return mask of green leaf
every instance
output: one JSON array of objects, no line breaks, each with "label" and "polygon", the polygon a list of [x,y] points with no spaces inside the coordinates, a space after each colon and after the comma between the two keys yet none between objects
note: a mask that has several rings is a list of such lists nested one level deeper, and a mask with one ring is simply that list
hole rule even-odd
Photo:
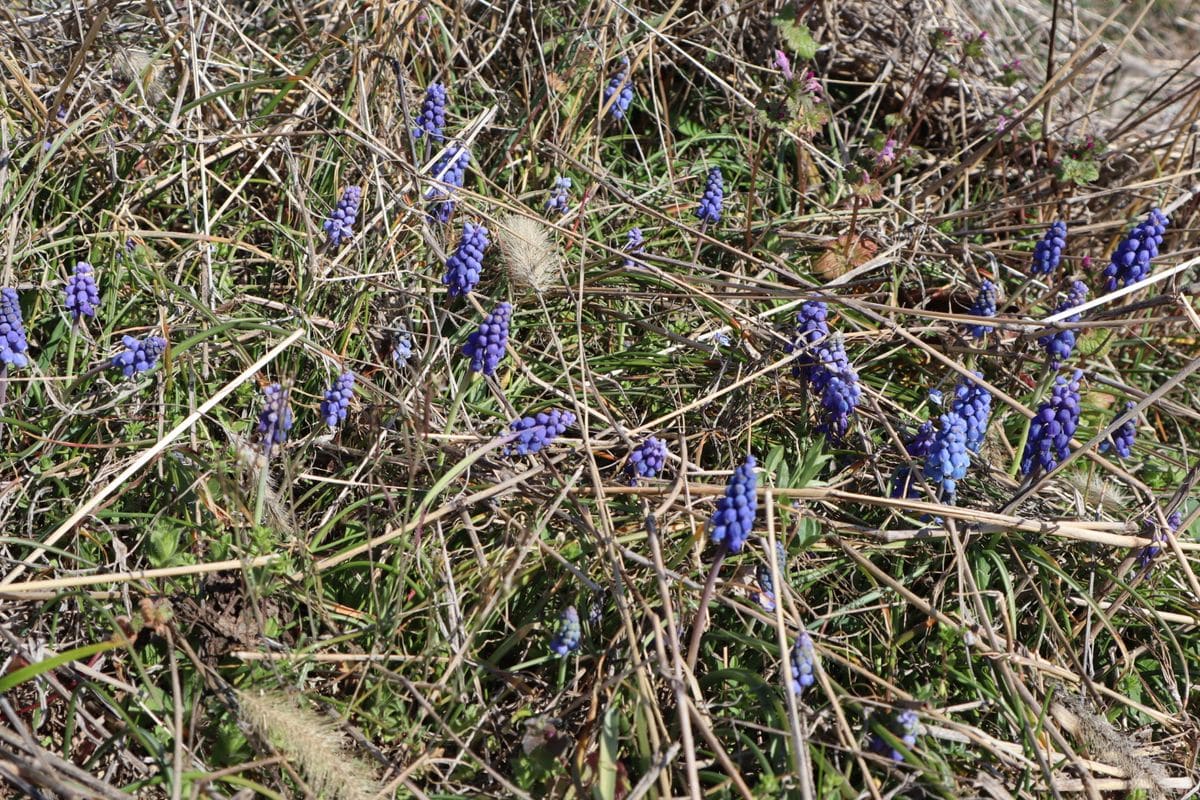
[{"label": "green leaf", "polygon": [[1064,155],[1057,168],[1060,180],[1064,182],[1072,182],[1079,186],[1084,186],[1096,181],[1099,177],[1099,167],[1093,159],[1079,160]]},{"label": "green leaf", "polygon": [[25,682],[33,679],[69,662],[86,658],[121,646],[121,642],[113,640],[106,640],[101,642],[83,646],[69,650],[47,659],[27,666],[12,672],[0,679],[0,693],[4,693]]},{"label": "green leaf", "polygon": [[782,38],[790,50],[794,51],[800,60],[811,60],[817,53],[818,45],[811,35],[810,29],[805,25],[785,16],[776,19],[775,23],[778,28]]},{"label": "green leaf", "polygon": [[618,738],[619,726],[616,708],[611,706],[605,712],[601,733],[597,780],[593,785],[593,796],[601,800],[611,800],[615,797],[617,778],[616,760],[619,743]]}]

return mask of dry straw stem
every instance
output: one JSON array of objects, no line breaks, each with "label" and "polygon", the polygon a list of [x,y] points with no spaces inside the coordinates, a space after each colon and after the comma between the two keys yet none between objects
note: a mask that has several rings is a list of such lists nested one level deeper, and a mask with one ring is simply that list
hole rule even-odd
[{"label": "dry straw stem", "polygon": [[544,224],[534,218],[513,212],[502,219],[497,236],[509,279],[516,286],[534,291],[539,294],[554,285],[559,273],[557,253]]},{"label": "dry straw stem", "polygon": [[312,711],[298,706],[293,698],[278,692],[258,693],[251,691],[239,691],[238,696],[242,717],[260,737],[269,742],[299,768],[315,794],[347,800],[370,800],[381,792],[372,767],[351,752],[344,734],[327,719]]}]

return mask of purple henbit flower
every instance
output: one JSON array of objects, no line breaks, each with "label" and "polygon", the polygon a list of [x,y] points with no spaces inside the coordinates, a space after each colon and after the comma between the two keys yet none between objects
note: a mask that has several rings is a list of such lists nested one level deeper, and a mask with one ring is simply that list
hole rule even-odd
[{"label": "purple henbit flower", "polygon": [[895,150],[898,142],[893,138],[889,137],[875,156],[875,164],[878,168],[890,165],[895,162],[896,158]]},{"label": "purple henbit flower", "polygon": [[1153,208],[1145,220],[1137,225],[1120,244],[1112,255],[1110,262],[1103,273],[1108,291],[1113,291],[1120,287],[1128,286],[1143,279],[1150,273],[1150,261],[1158,255],[1166,227],[1170,221],[1158,208]]},{"label": "purple henbit flower", "polygon": [[603,101],[607,104],[614,94],[618,94],[617,98],[609,108],[609,114],[613,119],[620,120],[624,118],[634,97],[634,93],[628,76],[629,58],[622,58],[620,71],[610,79],[603,93]]},{"label": "purple henbit flower", "polygon": [[711,537],[714,544],[725,547],[731,554],[740,552],[753,527],[757,506],[756,484],[757,478],[755,473],[756,461],[752,454],[748,454],[743,464],[736,468],[727,485],[725,493],[718,501],[717,508],[710,521]]},{"label": "purple henbit flower", "polygon": [[10,367],[25,367],[28,363],[27,352],[28,348],[18,296],[14,288],[0,288],[0,372]]},{"label": "purple henbit flower", "polygon": [[574,606],[568,606],[560,615],[556,629],[550,643],[550,650],[559,657],[564,657],[578,649],[582,634],[578,612]]},{"label": "purple henbit flower", "polygon": [[448,222],[456,206],[455,190],[463,187],[466,170],[470,162],[470,155],[466,148],[459,145],[449,147],[433,168],[432,179],[441,182],[432,186],[426,191],[424,198],[431,203],[428,212],[430,219],[442,223]]},{"label": "purple henbit flower", "polygon": [[[1038,342],[1046,351],[1049,357],[1051,366],[1056,367],[1070,356],[1077,339],[1077,332],[1073,329],[1062,329],[1050,334],[1039,337]],[[1072,285],[1065,300],[1057,307],[1055,313],[1060,313],[1083,304],[1086,300],[1088,295],[1088,288],[1082,281],[1076,280]],[[1073,314],[1063,319],[1064,322],[1076,322],[1080,320],[1081,314]]]},{"label": "purple henbit flower", "polygon": [[1157,523],[1157,519],[1153,517],[1145,521],[1143,537],[1151,539],[1151,543],[1143,548],[1139,555],[1139,563],[1143,568],[1148,566],[1163,550],[1168,541],[1168,534],[1177,532],[1182,522],[1182,514],[1177,511],[1167,516],[1166,521],[1168,526],[1165,530]]},{"label": "purple henbit flower", "polygon": [[723,176],[720,167],[712,167],[708,172],[706,179],[704,192],[696,212],[698,219],[705,224],[715,224],[719,222],[722,214],[723,207],[724,187]]},{"label": "purple henbit flower", "polygon": [[802,695],[803,691],[814,684],[817,656],[811,636],[806,631],[801,631],[797,636],[789,658],[791,675],[790,682],[792,692],[798,696]]},{"label": "purple henbit flower", "polygon": [[513,421],[510,425],[510,431],[516,435],[510,444],[506,445],[503,451],[504,455],[532,455],[543,449],[575,422],[576,418],[572,412],[553,409],[547,412],[542,412]]},{"label": "purple henbit flower", "polygon": [[[966,430],[966,447],[973,453],[978,453],[984,440],[990,416],[992,396],[981,384],[963,378],[957,385],[951,407],[951,411],[959,416],[964,422]],[[981,372],[973,372],[975,376],[982,379]]]},{"label": "purple henbit flower", "polygon": [[[982,283],[980,292],[968,313],[974,316],[989,318],[995,316],[997,311],[997,287],[991,280],[985,279]],[[992,329],[991,325],[976,324],[968,326],[969,333],[975,338],[981,338]]]},{"label": "purple henbit flower", "polygon": [[924,463],[924,474],[926,479],[939,488],[939,497],[945,504],[955,504],[957,482],[965,477],[970,464],[970,456],[967,447],[967,429],[965,420],[957,413],[950,411],[940,417],[939,426]]},{"label": "purple henbit flower", "polygon": [[[1129,458],[1132,454],[1132,448],[1135,442],[1137,427],[1137,420],[1135,416],[1124,423],[1113,432],[1107,440],[1101,443],[1099,450],[1103,454],[1112,449],[1118,458]],[[1118,417],[1127,412],[1135,406],[1134,401],[1127,401],[1123,409],[1117,413]]]},{"label": "purple henbit flower", "polygon": [[100,301],[95,281],[93,267],[87,262],[81,261],[76,264],[73,274],[67,280],[65,288],[65,306],[72,315],[74,321],[78,322],[82,316],[94,317]]},{"label": "purple henbit flower", "polygon": [[130,377],[153,368],[165,351],[168,342],[163,338],[156,336],[147,336],[144,340],[139,340],[131,336],[125,335],[122,340],[125,349],[112,358],[110,365],[116,369],[120,369],[126,378]]},{"label": "purple henbit flower", "polygon": [[1054,272],[1059,265],[1067,234],[1067,225],[1061,221],[1055,221],[1035,246],[1031,273],[1037,275],[1048,275]]},{"label": "purple henbit flower", "polygon": [[779,69],[785,80],[790,81],[794,80],[794,74],[789,57],[783,50],[775,49],[774,65]]},{"label": "purple henbit flower", "polygon": [[335,428],[346,419],[350,400],[353,395],[353,389],[355,382],[355,377],[352,372],[346,371],[339,376],[331,388],[325,392],[320,408],[321,415],[328,427]]},{"label": "purple henbit flower", "polygon": [[564,215],[569,212],[568,193],[572,186],[572,182],[571,178],[564,176],[558,176],[555,181],[554,186],[545,205],[545,209],[548,214],[553,213]]},{"label": "purple henbit flower", "polygon": [[264,404],[258,418],[257,430],[261,436],[260,440],[265,455],[269,456],[274,445],[286,443],[288,433],[293,425],[293,417],[289,401],[290,392],[277,383],[271,383],[263,389]]},{"label": "purple henbit flower", "polygon": [[1059,376],[1053,389],[1051,398],[1042,404],[1032,420],[1021,464],[1021,473],[1026,476],[1038,469],[1048,472],[1069,455],[1070,441],[1078,425],[1080,413],[1080,382],[1083,371],[1075,370],[1071,377]]},{"label": "purple henbit flower", "polygon": [[821,98],[823,91],[822,84],[815,74],[811,70],[805,72],[804,79],[804,90],[817,98]]},{"label": "purple henbit flower", "polygon": [[481,225],[468,222],[463,225],[463,232],[455,251],[446,261],[446,273],[442,281],[448,288],[449,297],[464,296],[470,293],[478,283],[480,278],[484,253],[490,242],[488,230]]},{"label": "purple henbit flower", "polygon": [[[906,709],[895,716],[887,726],[890,732],[904,744],[905,748],[910,750],[915,747],[919,728],[919,717],[914,710]],[[870,751],[885,755],[893,761],[900,762],[904,760],[904,755],[885,740],[882,736],[874,734],[870,744]]]},{"label": "purple henbit flower", "polygon": [[628,269],[632,268],[636,268],[641,265],[630,257],[630,256],[643,254],[644,250],[644,238],[642,230],[637,227],[632,227],[627,234],[627,241],[624,249],[629,255],[625,258],[623,266]]},{"label": "purple henbit flower", "polygon": [[505,356],[511,316],[513,308],[509,302],[501,302],[493,310],[475,332],[470,335],[461,352],[471,358],[470,370],[477,372],[481,372],[485,375],[494,375],[496,367]]},{"label": "purple henbit flower", "polygon": [[423,136],[427,136],[431,140],[439,142],[443,141],[446,118],[447,92],[444,84],[435,82],[429,85],[425,93],[416,127],[413,132],[413,137],[419,139]]},{"label": "purple henbit flower", "polygon": [[329,246],[334,249],[349,241],[353,236],[353,226],[356,221],[359,211],[362,193],[361,187],[355,185],[347,187],[335,208],[323,224]]},{"label": "purple henbit flower", "polygon": [[632,485],[636,485],[638,478],[643,477],[649,478],[657,476],[664,468],[668,450],[665,442],[654,436],[649,436],[640,444],[632,449],[624,469],[625,474],[629,477]]}]

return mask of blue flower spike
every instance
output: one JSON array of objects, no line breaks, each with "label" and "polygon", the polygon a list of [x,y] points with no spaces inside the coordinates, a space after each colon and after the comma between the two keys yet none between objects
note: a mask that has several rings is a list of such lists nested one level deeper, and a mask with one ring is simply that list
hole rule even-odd
[{"label": "blue flower spike", "polygon": [[13,288],[0,288],[0,365],[0,370],[12,367],[24,367],[28,365],[27,351],[28,347],[18,295]]},{"label": "blue flower spike", "polygon": [[575,416],[572,412],[553,409],[547,412],[542,412],[513,421],[510,425],[510,432],[516,435],[511,442],[505,446],[503,452],[505,456],[518,455],[532,455],[543,449],[575,422]]},{"label": "blue flower spike", "polygon": [[615,93],[617,97],[609,108],[609,115],[616,120],[620,120],[625,117],[634,98],[634,94],[628,72],[629,64],[628,58],[622,58],[620,70],[611,77],[603,92],[603,100],[606,105]]},{"label": "blue flower spike", "polygon": [[434,180],[438,182],[427,190],[423,198],[430,202],[428,214],[430,220],[445,224],[449,221],[456,207],[456,190],[461,189],[464,184],[466,171],[470,162],[470,155],[466,148],[459,145],[451,145],[435,165],[430,176]]},{"label": "blue flower spike", "polygon": [[482,269],[482,263],[485,252],[490,243],[489,231],[482,225],[466,222],[463,227],[462,235],[454,252],[446,261],[446,272],[443,278],[443,284],[447,286],[447,294],[451,297],[465,296],[473,290],[480,280]]},{"label": "blue flower spike", "polygon": [[803,694],[804,690],[814,684],[817,656],[811,636],[806,631],[801,631],[797,636],[789,658],[791,675],[790,684],[792,692],[799,697]]},{"label": "blue flower spike", "polygon": [[278,383],[272,383],[263,388],[263,407],[259,414],[257,428],[265,455],[269,457],[274,446],[284,444],[293,425],[293,416],[289,401],[290,392]]},{"label": "blue flower spike", "polygon": [[1036,275],[1051,275],[1059,265],[1066,240],[1067,230],[1066,224],[1061,221],[1055,221],[1035,246],[1033,261],[1031,272]]},{"label": "blue flower spike", "polygon": [[[1132,454],[1132,449],[1135,442],[1137,429],[1137,420],[1135,416],[1124,423],[1112,433],[1108,439],[1101,444],[1099,449],[1102,454],[1110,450],[1114,451],[1117,457],[1123,459],[1130,458]],[[1135,403],[1127,400],[1124,407],[1117,415],[1119,417],[1134,407]]]},{"label": "blue flower spike", "polygon": [[430,141],[443,142],[446,119],[447,91],[443,84],[435,82],[429,85],[425,93],[416,127],[413,132],[413,137],[417,139],[427,136]]},{"label": "blue flower spike", "polygon": [[550,643],[550,648],[553,653],[560,658],[565,657],[578,649],[581,640],[582,632],[578,612],[574,606],[568,606],[560,615],[556,629]]},{"label": "blue flower spike", "polygon": [[712,543],[723,546],[731,553],[739,553],[752,530],[757,508],[757,498],[756,491],[757,477],[755,473],[756,459],[749,453],[742,464],[736,468],[727,485],[725,493],[718,501],[717,508],[710,521],[710,532]]},{"label": "blue flower spike", "polygon": [[1120,287],[1125,287],[1142,280],[1148,276],[1152,259],[1158,255],[1169,220],[1159,208],[1154,208],[1149,213],[1146,219],[1135,227],[1119,245],[1112,255],[1110,262],[1102,274],[1106,281],[1107,291],[1111,292]]},{"label": "blue flower spike", "polygon": [[1038,469],[1048,472],[1053,469],[1070,454],[1069,443],[1077,428],[1080,414],[1080,383],[1083,373],[1076,369],[1071,376],[1058,376],[1050,398],[1041,404],[1032,421],[1020,468],[1024,477]]},{"label": "blue flower spike", "polygon": [[353,390],[355,383],[355,375],[347,370],[338,377],[331,388],[325,392],[320,408],[320,412],[325,424],[331,428],[336,428],[346,419],[350,401],[353,395]]},{"label": "blue flower spike", "polygon": [[[968,312],[972,316],[987,318],[994,317],[997,312],[997,286],[990,280],[986,279],[982,282],[979,294]],[[984,337],[994,326],[981,324],[973,324],[968,326],[968,330],[971,336],[977,339]]]},{"label": "blue flower spike", "polygon": [[664,468],[668,450],[665,442],[654,436],[649,436],[631,451],[624,470],[632,485],[636,485],[638,478],[651,478],[657,476]]},{"label": "blue flower spike", "polygon": [[[1077,339],[1077,333],[1075,329],[1062,329],[1038,338],[1038,342],[1046,351],[1052,367],[1056,367],[1068,358],[1072,352]],[[1086,301],[1088,294],[1088,288],[1082,281],[1076,280],[1072,285],[1065,300],[1057,306],[1055,313],[1060,313],[1081,305]],[[1064,318],[1063,322],[1078,322],[1082,316],[1077,312]]]},{"label": "blue flower spike", "polygon": [[72,274],[68,279],[64,288],[65,298],[64,305],[72,317],[74,322],[78,323],[82,317],[94,317],[100,301],[92,265],[84,261],[80,261],[76,265]]},{"label": "blue flower spike", "polygon": [[158,362],[165,350],[167,345],[166,339],[156,336],[148,336],[142,340],[126,335],[122,339],[124,349],[111,359],[110,363],[113,368],[121,370],[124,377],[129,378],[153,368]]},{"label": "blue flower spike", "polygon": [[335,250],[343,244],[351,240],[354,234],[353,228],[359,213],[362,195],[361,187],[354,185],[346,188],[341,198],[334,209],[324,223],[323,227],[327,235],[327,241],[330,248]]},{"label": "blue flower spike", "polygon": [[723,209],[724,189],[723,175],[720,167],[713,166],[707,173],[704,192],[695,214],[703,224],[715,224],[720,221]]},{"label": "blue flower spike", "polygon": [[496,368],[505,355],[509,333],[510,320],[513,308],[509,302],[503,302],[497,305],[475,332],[471,334],[463,348],[463,353],[471,359],[470,370],[487,375],[494,375]]}]

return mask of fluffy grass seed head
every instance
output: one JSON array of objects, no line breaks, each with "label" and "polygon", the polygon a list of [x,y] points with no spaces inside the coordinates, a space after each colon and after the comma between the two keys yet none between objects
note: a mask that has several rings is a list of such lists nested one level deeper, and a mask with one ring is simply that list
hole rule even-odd
[{"label": "fluffy grass seed head", "polygon": [[521,288],[530,289],[539,294],[554,285],[559,273],[557,253],[545,225],[537,220],[514,212],[501,221],[497,236],[506,269],[511,283]]},{"label": "fluffy grass seed head", "polygon": [[371,800],[382,791],[372,766],[353,754],[343,733],[331,722],[322,716],[298,705],[292,698],[277,692],[261,694],[253,691],[238,691],[238,698],[242,720],[262,739],[269,742],[299,770],[315,795],[340,800]]}]

